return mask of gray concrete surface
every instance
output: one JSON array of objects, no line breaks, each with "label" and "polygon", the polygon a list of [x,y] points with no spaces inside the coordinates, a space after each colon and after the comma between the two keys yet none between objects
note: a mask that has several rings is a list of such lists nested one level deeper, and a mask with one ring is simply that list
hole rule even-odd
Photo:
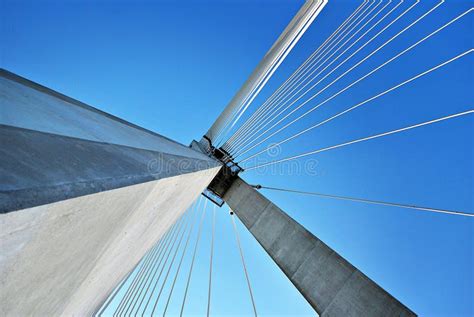
[{"label": "gray concrete surface", "polygon": [[187,208],[214,176],[219,167],[106,191],[0,215],[0,316],[90,316],[119,282],[136,264],[150,247],[154,245],[167,229]]},{"label": "gray concrete surface", "polygon": [[84,195],[218,166],[217,162],[202,153],[135,125],[7,71],[0,69],[0,149],[0,213],[4,213]]},{"label": "gray concrete surface", "polygon": [[0,213],[8,212],[102,191],[187,173],[219,166],[217,162],[206,160],[106,143],[96,142],[7,126],[0,124],[0,193]]},{"label": "gray concrete surface", "polygon": [[[200,152],[192,151],[187,147],[158,134],[135,125],[52,90],[2,69],[0,69],[0,124],[54,134],[93,141],[127,146],[183,156],[193,157],[197,159],[208,160],[209,158]],[[132,103],[129,107],[136,107]]]},{"label": "gray concrete surface", "polygon": [[359,316],[363,317],[378,316],[416,316],[413,312],[384,290],[338,254],[253,188],[240,179],[237,179],[224,197],[226,202],[290,280],[318,313],[321,316]]},{"label": "gray concrete surface", "polygon": [[203,190],[220,170],[220,164],[202,153],[132,124],[13,74],[0,70],[0,312],[0,316],[87,316],[93,313],[113,289]]}]

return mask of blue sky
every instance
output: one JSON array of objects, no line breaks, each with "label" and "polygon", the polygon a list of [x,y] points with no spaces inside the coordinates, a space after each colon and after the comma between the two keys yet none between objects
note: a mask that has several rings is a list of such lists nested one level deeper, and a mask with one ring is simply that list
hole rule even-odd
[{"label": "blue sky", "polygon": [[[2,67],[106,111],[186,144],[203,135],[301,5],[299,1],[214,1],[210,2],[92,1],[7,1],[1,3],[0,39],[2,44],[0,63]],[[472,220],[462,217],[436,214],[265,191],[264,193],[293,217],[387,290],[421,316],[473,316],[473,247],[474,225]],[[283,172],[273,175],[248,171],[242,175],[249,183],[415,204],[474,212],[473,121],[472,115],[404,133],[312,156],[316,163],[316,174]],[[473,58],[471,54],[282,147],[281,157],[288,156],[429,120],[473,108]],[[473,47],[473,18],[472,13],[329,103],[271,141],[275,142],[353,105]],[[311,309],[240,223],[238,223],[259,313],[270,315],[311,315]],[[217,233],[220,238],[216,246],[216,296],[213,308],[217,314],[246,314],[251,309],[227,210],[217,210]],[[360,2],[331,0],[250,108],[250,114],[308,57],[357,6]],[[472,6],[472,1],[449,1],[342,81],[317,98],[321,101]],[[209,247],[209,230],[204,230],[202,253],[192,308],[196,314],[205,312],[205,293],[199,293],[198,285],[205,285],[205,270]],[[437,1],[425,0],[379,41],[368,46],[361,55],[367,54],[402,28],[435,5]],[[206,228],[210,229],[210,219],[206,219]],[[414,1],[406,1],[405,8]]]}]

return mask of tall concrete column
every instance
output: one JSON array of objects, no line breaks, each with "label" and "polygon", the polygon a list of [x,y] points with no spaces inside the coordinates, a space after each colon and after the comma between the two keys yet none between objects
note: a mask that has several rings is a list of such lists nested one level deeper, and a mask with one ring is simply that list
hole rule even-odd
[{"label": "tall concrete column", "polygon": [[275,262],[311,305],[317,311],[320,316],[359,316],[364,317],[375,316],[416,316],[414,313],[343,258],[257,191],[242,180],[238,178],[227,192],[224,199],[231,208]]},{"label": "tall concrete column", "polygon": [[220,163],[197,151],[125,121],[6,71],[0,71],[0,316],[20,316],[91,315],[120,281],[199,195],[214,177],[221,167]]}]

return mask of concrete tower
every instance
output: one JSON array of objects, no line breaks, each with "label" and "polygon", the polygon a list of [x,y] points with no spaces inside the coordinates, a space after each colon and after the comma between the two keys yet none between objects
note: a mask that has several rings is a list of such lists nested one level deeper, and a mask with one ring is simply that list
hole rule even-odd
[{"label": "concrete tower", "polygon": [[0,315],[92,315],[113,289],[135,266],[143,256],[203,191],[212,192],[222,202],[226,202],[294,285],[321,316],[411,316],[415,314],[239,177],[238,170],[232,170],[236,165],[223,149],[215,147],[216,140],[247,107],[295,44],[326,4],[327,0],[307,0],[229,104],[217,118],[200,143],[194,142],[192,149],[6,71],[0,70],[0,214]]},{"label": "concrete tower", "polygon": [[0,74],[0,186],[0,315],[91,315],[94,310],[137,263],[148,250],[200,194],[221,167],[219,163],[203,154],[157,134],[134,125],[1,69]]}]

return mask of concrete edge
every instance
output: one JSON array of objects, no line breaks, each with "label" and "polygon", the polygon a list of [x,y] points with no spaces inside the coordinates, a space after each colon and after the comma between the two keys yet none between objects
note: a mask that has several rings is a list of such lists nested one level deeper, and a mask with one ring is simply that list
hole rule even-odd
[{"label": "concrete edge", "polygon": [[[35,82],[12,72],[7,70],[3,68],[0,68],[0,76],[7,79],[21,84],[64,101],[71,104],[102,115],[108,117],[108,118],[120,123],[155,136],[163,138],[178,145],[183,147],[190,148],[180,143],[173,140],[162,135],[147,129],[116,116],[89,105],[82,102],[76,99],[67,96],[59,92]],[[195,149],[192,150],[196,151]]]}]

